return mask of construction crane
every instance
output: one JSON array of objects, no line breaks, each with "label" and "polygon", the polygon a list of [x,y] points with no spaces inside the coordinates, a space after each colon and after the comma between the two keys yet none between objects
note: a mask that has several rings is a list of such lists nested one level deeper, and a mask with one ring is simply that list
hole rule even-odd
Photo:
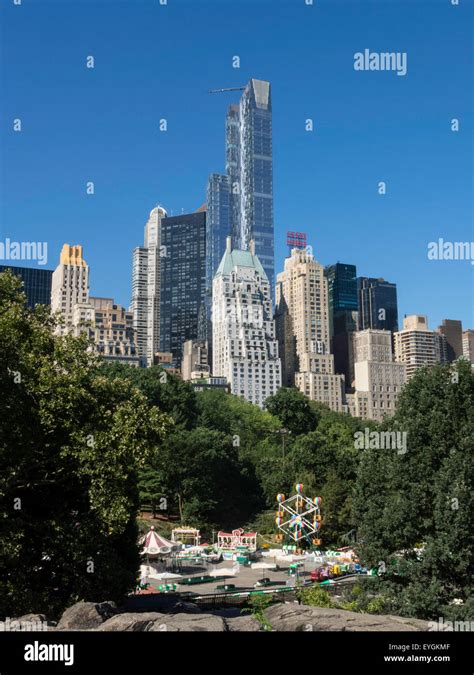
[{"label": "construction crane", "polygon": [[208,94],[209,93],[218,93],[234,91],[242,91],[246,88],[244,87],[237,87],[233,88],[225,88],[209,90]]}]

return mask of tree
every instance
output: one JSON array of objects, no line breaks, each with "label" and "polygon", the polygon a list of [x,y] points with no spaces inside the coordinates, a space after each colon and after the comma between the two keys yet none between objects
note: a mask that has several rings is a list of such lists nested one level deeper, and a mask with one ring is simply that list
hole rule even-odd
[{"label": "tree", "polygon": [[283,387],[278,390],[276,394],[266,399],[265,404],[266,410],[279,419],[284,428],[288,429],[294,436],[304,434],[314,430],[318,422],[318,416],[317,409],[311,406],[309,399],[297,389]]},{"label": "tree", "polygon": [[27,309],[18,281],[9,273],[0,275],[0,449],[0,615],[16,616],[28,612],[43,612],[54,616],[74,600],[119,599],[135,585],[139,562],[136,519],[138,504],[137,471],[156,453],[169,425],[169,420],[158,408],[150,406],[144,396],[126,379],[117,377],[112,381],[102,374],[98,357],[89,352],[86,340],[53,335],[53,323],[46,308]]},{"label": "tree", "polygon": [[474,379],[469,362],[461,360],[452,365],[442,365],[418,371],[402,391],[395,416],[385,424],[388,429],[406,432],[407,452],[392,450],[364,450],[357,481],[356,517],[359,521],[360,550],[363,560],[371,566],[383,561],[387,569],[387,589],[395,598],[401,613],[412,616],[431,617],[444,616],[456,599],[459,615],[469,606],[472,589],[472,582],[468,570],[473,568],[472,509],[473,505]]},{"label": "tree", "polygon": [[167,372],[159,366],[155,366],[148,368],[136,368],[124,364],[107,362],[102,365],[103,372],[111,379],[117,377],[128,380],[141,391],[151,406],[155,406],[172,417],[175,424],[188,429],[192,428],[197,423],[197,415],[196,396],[189,383],[175,375]]},{"label": "tree", "polygon": [[189,431],[178,429],[168,437],[160,453],[153,462],[153,467],[163,479],[163,490],[171,507],[176,506],[182,524],[187,524],[209,530],[214,527],[223,526],[236,526],[245,522],[254,511],[253,496],[254,484],[239,459],[237,449],[233,444],[230,436],[221,432],[201,427]]}]

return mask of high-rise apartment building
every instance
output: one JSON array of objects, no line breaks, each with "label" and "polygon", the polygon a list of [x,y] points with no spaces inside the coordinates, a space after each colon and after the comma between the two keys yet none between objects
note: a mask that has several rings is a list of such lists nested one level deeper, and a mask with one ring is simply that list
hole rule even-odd
[{"label": "high-rise apartment building", "polygon": [[358,326],[359,330],[365,330],[369,328],[380,330],[388,330],[394,332],[398,330],[397,288],[395,284],[382,279],[360,277],[357,279],[358,289]]},{"label": "high-rise apartment building", "polygon": [[270,83],[252,78],[244,89],[240,102],[229,106],[226,118],[226,175],[212,174],[208,180],[207,197],[208,221],[207,227],[208,245],[208,282],[214,275],[225,249],[224,237],[231,236],[233,248],[248,251],[252,239],[255,244],[255,249],[273,290],[274,284],[274,246],[272,136],[272,108]]},{"label": "high-rise apartment building", "polygon": [[463,331],[462,335],[463,353],[464,358],[468,360],[474,365],[474,330],[468,329]]},{"label": "high-rise apartment building", "polygon": [[135,331],[133,325],[133,313],[127,310],[122,306],[115,303],[113,298],[90,297],[88,303],[79,303],[75,305],[73,316],[73,333],[77,336],[84,334],[94,343],[95,350],[107,361],[119,361],[136,367],[140,366],[140,359],[138,355],[135,340]]},{"label": "high-rise apartment building", "polygon": [[345,411],[344,394],[344,375],[334,373],[334,358],[330,351],[328,282],[323,268],[306,249],[296,249],[291,250],[291,256],[285,260],[284,271],[277,275],[276,298],[276,323],[280,357],[282,361],[282,386],[296,386],[310,398],[325,403],[333,410]]},{"label": "high-rise apartment building", "polygon": [[355,392],[347,396],[349,411],[353,416],[380,421],[387,416],[391,416],[395,413],[397,399],[406,380],[406,367],[404,363],[393,363],[392,340],[392,335],[390,331],[368,329],[353,334],[352,339],[354,351]]},{"label": "high-rise apartment building", "polygon": [[440,352],[440,344],[439,335],[435,332],[429,330],[427,316],[412,315],[404,318],[403,325],[403,329],[394,334],[395,352],[395,360],[400,363],[405,363],[407,371],[407,379],[411,378],[419,367],[431,365],[441,362],[442,356]]},{"label": "high-rise apartment building", "polygon": [[160,242],[160,228],[161,220],[167,216],[166,212],[161,206],[157,206],[151,212],[144,229],[144,246],[134,248],[133,253],[132,290],[132,300],[130,308],[134,316],[134,326],[137,337],[137,346],[139,355],[149,365],[153,365],[155,353],[160,350],[160,299],[161,259],[166,253]]},{"label": "high-rise apartment building", "polygon": [[270,284],[265,271],[255,251],[254,243],[250,242],[249,250],[232,249],[232,242],[229,236],[226,245],[226,250],[213,281],[213,376],[226,378],[232,393],[262,407],[267,397],[274,395],[281,385],[281,363],[279,358],[273,317]]},{"label": "high-rise apartment building", "polygon": [[439,326],[437,332],[444,336],[446,340],[446,358],[447,362],[452,362],[463,355],[463,339],[462,322],[458,320],[454,320],[444,319],[441,326]]},{"label": "high-rise apartment building", "polygon": [[12,274],[19,277],[23,283],[22,289],[26,296],[28,307],[33,308],[36,304],[51,305],[51,291],[53,270],[33,268],[28,268],[6,265],[0,265],[0,273],[10,270]]},{"label": "high-rise apartment building", "polygon": [[351,390],[354,377],[351,336],[353,332],[357,331],[358,311],[357,274],[355,265],[339,263],[326,267],[326,274],[328,281],[329,313],[331,341],[331,350],[334,355],[335,372],[344,374],[346,390]]},{"label": "high-rise apartment building", "polygon": [[57,332],[64,333],[72,333],[73,317],[76,304],[89,303],[89,268],[83,257],[83,249],[81,245],[72,246],[64,244],[61,251],[59,264],[54,271],[52,277],[51,300],[51,309],[53,314],[59,312],[63,320],[62,325],[57,327]]},{"label": "high-rise apartment building", "polygon": [[201,209],[194,213],[162,218],[160,225],[160,238],[163,255],[161,259],[160,304],[160,352],[171,352],[178,368],[181,364],[184,343],[188,340],[194,340],[198,338],[201,309],[206,299],[206,211]]}]

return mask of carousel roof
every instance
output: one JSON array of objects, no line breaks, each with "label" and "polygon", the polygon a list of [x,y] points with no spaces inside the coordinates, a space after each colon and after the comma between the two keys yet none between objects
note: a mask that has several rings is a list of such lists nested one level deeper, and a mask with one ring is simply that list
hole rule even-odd
[{"label": "carousel roof", "polygon": [[156,532],[156,531],[153,525],[145,536],[143,543],[142,555],[166,555],[178,550],[181,548],[181,544],[167,540]]}]

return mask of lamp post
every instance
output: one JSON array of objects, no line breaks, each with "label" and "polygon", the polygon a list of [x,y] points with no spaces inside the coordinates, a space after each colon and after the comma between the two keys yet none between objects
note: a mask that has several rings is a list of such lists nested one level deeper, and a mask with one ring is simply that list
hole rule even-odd
[{"label": "lamp post", "polygon": [[282,428],[274,432],[275,433],[281,435],[282,441],[282,450],[283,458],[285,458],[285,440],[286,436],[291,434],[291,431],[285,428]]}]

